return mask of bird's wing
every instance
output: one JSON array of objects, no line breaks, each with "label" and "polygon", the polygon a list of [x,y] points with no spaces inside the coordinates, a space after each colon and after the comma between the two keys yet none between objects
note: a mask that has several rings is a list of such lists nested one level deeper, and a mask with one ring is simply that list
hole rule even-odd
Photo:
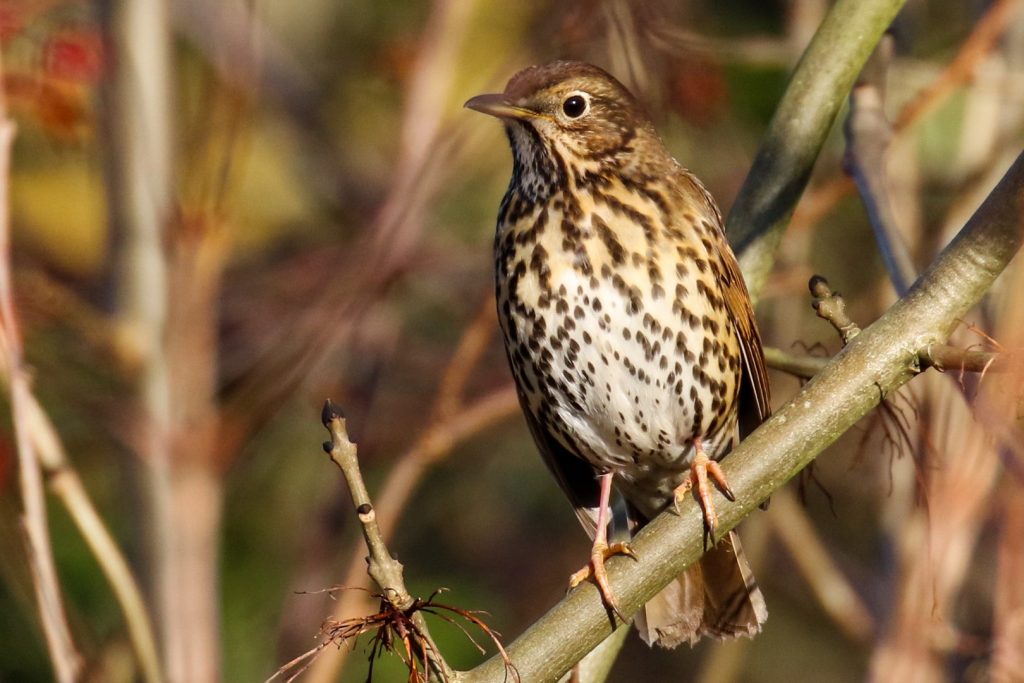
[{"label": "bird's wing", "polygon": [[[722,255],[725,267],[722,276],[725,303],[736,326],[743,362],[743,380],[740,396],[740,422],[741,436],[745,436],[771,415],[770,392],[762,344],[750,298],[737,261],[730,247],[725,248]],[[755,409],[751,411],[744,406],[751,406]]]},{"label": "bird's wing", "polygon": [[740,396],[740,426],[741,436],[745,436],[771,415],[770,392],[762,344],[749,294],[738,263],[725,235],[721,213],[710,194],[698,180],[687,172],[683,176],[692,187],[694,193],[705,206],[708,215],[716,218],[716,226],[721,236],[723,247],[720,252],[722,266],[720,277],[720,284],[726,306],[735,324],[741,350],[743,369],[743,379]]},{"label": "bird's wing", "polygon": [[519,392],[520,401],[529,429],[545,463],[570,501],[581,524],[592,539],[595,535],[600,493],[600,487],[597,470],[585,461],[568,450],[542,426],[533,415],[523,395]]}]

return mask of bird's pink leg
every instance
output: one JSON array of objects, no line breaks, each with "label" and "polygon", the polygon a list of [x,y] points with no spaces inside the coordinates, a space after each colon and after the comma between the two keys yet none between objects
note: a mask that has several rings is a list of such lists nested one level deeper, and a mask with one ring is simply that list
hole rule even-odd
[{"label": "bird's pink leg", "polygon": [[569,584],[570,590],[592,576],[600,592],[605,605],[616,613],[623,622],[628,621],[619,609],[618,602],[611,588],[604,565],[606,559],[617,554],[623,554],[636,559],[636,555],[627,543],[619,542],[608,544],[607,533],[610,514],[610,497],[613,474],[607,473],[600,476],[600,497],[597,524],[589,563],[570,577]]}]

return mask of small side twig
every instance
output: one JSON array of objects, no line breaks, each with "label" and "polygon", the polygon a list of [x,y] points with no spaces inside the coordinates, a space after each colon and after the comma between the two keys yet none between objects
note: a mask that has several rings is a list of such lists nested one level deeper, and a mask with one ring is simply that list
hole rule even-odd
[{"label": "small side twig", "polygon": [[[452,680],[454,672],[440,654],[429,633],[428,628],[414,598],[410,594],[405,586],[403,567],[389,552],[376,521],[376,515],[362,476],[357,457],[357,447],[349,440],[345,419],[338,408],[329,399],[323,407],[322,420],[331,435],[331,440],[324,443],[324,449],[342,472],[354,503],[365,542],[369,551],[368,561],[368,572],[382,591],[382,604],[386,603],[408,617],[414,631],[400,633],[411,656],[414,652],[424,658],[424,664],[434,670],[442,680]],[[409,659],[410,667],[414,666],[413,660]]]},{"label": "small side twig", "polygon": [[861,332],[859,326],[848,317],[844,300],[840,294],[832,291],[827,280],[823,276],[815,275],[809,280],[809,288],[814,300],[812,305],[818,316],[830,322],[840,335],[844,344],[848,343]]},{"label": "small side twig", "polygon": [[[994,352],[937,343],[924,346],[918,354],[919,369],[935,368],[941,372],[952,371],[985,373],[1006,371],[1020,354],[998,350]],[[840,335],[845,345],[859,333],[861,329],[847,316],[845,302],[840,294],[832,291],[826,279],[819,275],[814,275],[809,282],[809,288],[815,299],[812,304],[818,316],[830,322]],[[765,355],[769,366],[800,376],[811,377],[818,369],[818,359],[811,357],[792,357],[776,349],[765,349]]]},{"label": "small side twig", "polygon": [[918,358],[922,369],[931,367],[943,372],[949,371],[987,373],[1005,371],[1011,366],[1013,359],[1020,356],[1012,352],[994,352],[968,348],[962,348],[945,344],[930,344],[921,351]]},{"label": "small side twig", "polygon": [[822,369],[832,359],[824,356],[798,355],[791,354],[775,347],[764,347],[764,354],[766,363],[769,368],[781,371],[802,379],[810,379]]}]

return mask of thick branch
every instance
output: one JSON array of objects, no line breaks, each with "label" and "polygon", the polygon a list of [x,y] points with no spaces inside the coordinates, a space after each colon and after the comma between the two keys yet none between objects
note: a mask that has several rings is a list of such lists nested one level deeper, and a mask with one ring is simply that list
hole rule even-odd
[{"label": "thick branch", "polygon": [[[905,296],[874,324],[864,330],[783,408],[742,443],[722,464],[737,498],[733,505],[721,500],[719,514],[722,530],[731,528],[888,395],[919,372],[918,352],[932,343],[943,341],[962,316],[977,302],[1018,250],[1024,237],[1024,156],[1018,158],[1007,174],[961,232]],[[596,589],[588,583],[573,591],[507,649],[523,680],[546,681],[555,680],[611,632],[611,625]],[[608,564],[609,575],[624,611],[633,613],[702,553],[702,517],[697,503],[690,498],[680,504],[680,514],[665,512],[643,529],[633,542],[639,561],[612,558]],[[464,682],[502,681],[505,669],[501,659],[494,658],[459,678]]]},{"label": "thick branch", "polygon": [[878,41],[904,3],[904,0],[839,0],[829,12],[798,65],[773,117],[750,171],[728,216],[727,231],[739,257],[750,292],[756,298],[768,274],[784,229],[796,203],[806,185],[815,161],[847,94]]}]

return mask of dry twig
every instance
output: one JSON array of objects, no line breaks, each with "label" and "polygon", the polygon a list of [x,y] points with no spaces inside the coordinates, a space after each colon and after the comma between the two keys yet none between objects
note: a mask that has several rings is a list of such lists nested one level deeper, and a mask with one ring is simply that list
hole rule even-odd
[{"label": "dry twig", "polygon": [[[55,677],[60,683],[71,683],[79,678],[82,666],[81,658],[75,648],[65,613],[50,541],[42,474],[31,431],[32,406],[33,402],[27,376],[23,367],[22,344],[17,324],[12,287],[10,251],[9,204],[10,154],[16,126],[7,116],[3,90],[0,86],[0,344],[9,372],[9,389],[17,453],[20,489],[24,514],[21,521],[24,533],[25,549],[31,572],[40,619]],[[0,84],[3,84],[3,69],[0,61]]]},{"label": "dry twig", "polygon": [[[423,603],[412,597],[405,586],[403,566],[389,552],[376,520],[376,514],[361,474],[355,445],[349,440],[344,417],[328,399],[323,408],[322,421],[331,434],[331,440],[324,443],[324,449],[343,474],[360,522],[364,540],[369,551],[367,571],[381,589],[381,607],[379,618],[360,619],[354,633],[358,634],[375,627],[383,628],[382,640],[375,641],[374,653],[379,643],[387,646],[389,635],[392,631],[405,643],[411,680],[420,680],[413,675],[417,670],[414,655],[445,681],[451,680],[454,672],[444,660],[432,639],[421,612]],[[334,636],[328,633],[329,639],[336,638],[338,633],[351,634],[351,621],[341,621]]]},{"label": "dry twig", "polygon": [[809,288],[814,300],[812,305],[818,316],[830,322],[839,334],[844,344],[847,344],[860,333],[860,327],[847,316],[845,302],[840,294],[832,291],[826,279],[819,275],[814,275],[809,282]]},{"label": "dry twig", "polygon": [[438,591],[425,600],[412,597],[405,586],[403,566],[389,552],[359,468],[356,446],[349,440],[344,417],[329,400],[324,405],[322,419],[331,434],[331,440],[324,443],[324,449],[343,473],[355,507],[369,555],[366,559],[367,571],[380,589],[378,610],[369,616],[328,619],[320,631],[325,638],[319,645],[283,666],[270,680],[288,674],[288,682],[308,669],[329,644],[341,645],[365,633],[373,632],[370,656],[370,676],[376,658],[383,652],[397,652],[408,669],[410,683],[429,680],[432,672],[443,681],[453,680],[455,673],[445,661],[430,635],[423,614],[432,614],[458,627],[483,655],[484,650],[461,624],[455,621],[451,615],[461,618],[483,631],[495,645],[511,679],[518,682],[518,675],[496,633],[479,617],[480,613],[435,602]]},{"label": "dry twig", "polygon": [[[442,374],[432,412],[433,417],[411,447],[398,458],[389,472],[377,498],[376,516],[380,532],[385,542],[391,539],[409,500],[429,468],[448,456],[457,445],[496,423],[517,413],[519,408],[515,387],[507,385],[469,402],[464,395],[466,385],[494,331],[494,306],[489,294],[473,320],[465,329],[453,355]],[[347,650],[340,650],[333,656],[318,659],[310,677],[312,683],[334,681],[347,656]],[[343,585],[354,587],[366,587],[365,557],[357,547],[351,556]],[[368,606],[360,596],[360,591],[349,591],[342,594],[334,610],[334,619],[340,621],[348,614],[363,612]]]},{"label": "dry twig", "polygon": [[[69,458],[53,423],[31,391],[27,396],[27,409],[26,428],[35,455],[43,471],[49,489],[65,507],[103,572],[124,615],[129,637],[139,662],[140,674],[147,683],[159,683],[163,677],[151,618],[137,581],[123,553],[98,512]],[[11,374],[6,358],[0,358],[0,381],[10,384]]]},{"label": "dry twig", "polygon": [[[374,633],[370,649],[370,670],[367,678],[372,678],[374,661],[384,652],[396,653],[408,668],[410,683],[429,680],[429,673],[426,669],[421,675],[418,661],[425,661],[440,654],[412,617],[419,613],[430,613],[457,627],[481,654],[485,653],[484,649],[463,626],[449,615],[455,615],[480,629],[491,640],[506,663],[510,680],[519,683],[519,677],[500,641],[499,635],[480,618],[483,612],[467,610],[436,602],[435,597],[447,589],[440,589],[425,600],[415,598],[407,610],[398,609],[391,600],[380,594],[371,595],[380,600],[378,612],[369,615],[340,620],[328,619],[322,624],[320,635],[324,638],[320,644],[287,663],[268,679],[267,683],[287,674],[286,683],[290,683],[307,670],[324,649],[332,645],[340,648],[367,633]],[[341,589],[330,589],[332,593]],[[401,650],[395,644],[401,644]]]}]

